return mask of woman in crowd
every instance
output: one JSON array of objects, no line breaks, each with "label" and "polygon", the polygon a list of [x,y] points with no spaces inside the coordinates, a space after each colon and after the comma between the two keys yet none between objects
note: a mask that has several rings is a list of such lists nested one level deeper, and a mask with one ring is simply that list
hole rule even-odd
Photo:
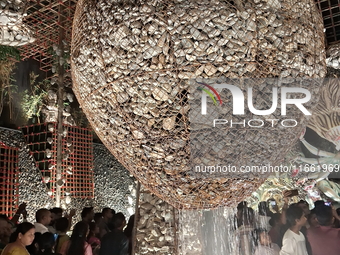
[{"label": "woman in crowd", "polygon": [[16,230],[12,235],[10,241],[10,243],[6,246],[2,252],[2,255],[29,255],[28,250],[27,252],[26,246],[30,246],[33,241],[35,237],[35,228],[33,224],[26,222],[24,222],[18,225]]},{"label": "woman in crowd", "polygon": [[98,237],[100,232],[99,227],[96,223],[97,222],[90,222],[89,227],[89,233],[87,237],[87,242],[91,245],[93,252],[93,254],[97,254],[99,253],[100,245],[101,243],[99,238]]},{"label": "woman in crowd", "polygon": [[91,245],[89,245],[86,241],[87,236],[89,232],[89,227],[87,222],[83,221],[81,221],[76,224],[73,230],[72,235],[69,241],[66,241],[63,245],[60,251],[61,255],[93,255]]}]

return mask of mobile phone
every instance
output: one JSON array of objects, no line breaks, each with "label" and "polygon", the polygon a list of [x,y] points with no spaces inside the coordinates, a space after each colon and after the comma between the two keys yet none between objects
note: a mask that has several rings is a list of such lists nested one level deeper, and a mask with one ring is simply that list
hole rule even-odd
[{"label": "mobile phone", "polygon": [[284,192],[286,193],[290,192],[290,194],[285,197],[289,197],[298,196],[299,194],[297,189],[293,190],[288,190]]},{"label": "mobile phone", "polygon": [[54,239],[56,242],[58,238],[58,234],[54,234]]},{"label": "mobile phone", "polygon": [[324,204],[327,206],[331,206],[333,204],[330,202],[325,202]]},{"label": "mobile phone", "polygon": [[276,201],[270,201],[270,203],[273,207],[274,206],[276,205]]}]

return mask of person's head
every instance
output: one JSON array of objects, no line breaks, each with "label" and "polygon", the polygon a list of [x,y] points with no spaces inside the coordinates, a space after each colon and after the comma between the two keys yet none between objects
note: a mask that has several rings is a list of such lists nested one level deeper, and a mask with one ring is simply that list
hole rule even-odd
[{"label": "person's head", "polygon": [[92,221],[94,217],[94,214],[93,207],[87,207],[83,208],[83,209],[81,213],[82,220],[88,222],[88,223]]},{"label": "person's head", "polygon": [[253,225],[254,223],[254,213],[253,209],[249,207],[246,207],[242,209],[240,217],[241,217],[240,220],[240,225]]},{"label": "person's head", "polygon": [[265,201],[261,201],[258,205],[258,210],[260,215],[267,216],[268,216],[270,209],[269,211],[268,203]]},{"label": "person's head", "polygon": [[99,225],[103,219],[102,213],[95,213],[94,216],[94,221]]},{"label": "person's head", "polygon": [[36,216],[36,222],[43,224],[41,225],[48,226],[50,224],[51,220],[51,213],[48,209],[42,208],[44,209],[39,209],[36,213],[35,218]]},{"label": "person's head", "polygon": [[40,254],[51,254],[55,245],[55,241],[54,234],[50,233],[51,232],[47,232],[43,234],[42,234],[38,240],[38,247]]},{"label": "person's head", "polygon": [[8,225],[8,221],[4,218],[0,217],[0,239],[1,241],[2,237],[6,235],[6,230]]},{"label": "person's head", "polygon": [[35,228],[33,224],[27,222],[23,222],[17,226],[16,231],[11,235],[10,242],[20,242],[22,245],[27,246],[31,245],[35,237]]},{"label": "person's head", "polygon": [[300,206],[294,205],[295,206],[291,206],[287,209],[286,216],[287,221],[290,227],[296,226],[300,227],[305,226],[307,222],[307,218],[306,218],[302,208]]},{"label": "person's head", "polygon": [[256,229],[255,232],[257,237],[258,243],[259,244],[263,245],[264,246],[269,246],[272,242],[270,236],[269,236],[267,231],[265,230],[267,229]]},{"label": "person's head", "polygon": [[125,228],[126,222],[125,217],[123,213],[119,212],[120,213],[115,214],[113,218],[112,217],[112,221],[113,227],[114,229],[123,230],[124,226]]},{"label": "person's head", "polygon": [[308,222],[308,223],[310,226],[311,227],[315,227],[319,226],[319,224],[317,220],[316,215],[315,208],[311,210],[310,213],[307,218]]},{"label": "person's head", "polygon": [[82,255],[85,253],[85,244],[87,236],[89,232],[89,227],[88,223],[84,221],[79,221],[74,227],[70,240],[70,245],[66,255],[73,255],[77,254]]},{"label": "person's head", "polygon": [[57,219],[55,225],[55,229],[60,233],[66,233],[69,227],[69,222],[68,218],[64,217],[60,217],[62,218]]},{"label": "person's head", "polygon": [[102,211],[102,216],[104,220],[108,222],[109,221],[111,220],[113,216],[112,209],[108,208],[104,208]]},{"label": "person's head", "polygon": [[315,208],[316,220],[317,218],[318,223],[322,226],[330,226],[333,224],[334,220],[333,211],[332,213],[332,209],[330,206],[322,205],[324,206],[319,206]]},{"label": "person's head", "polygon": [[273,227],[280,226],[282,224],[281,221],[281,214],[279,213],[275,213],[275,215],[274,213],[269,221],[269,224]]},{"label": "person's head", "polygon": [[90,222],[89,225],[89,236],[95,236],[100,233],[100,231],[99,226],[95,223],[97,222]]},{"label": "person's head", "polygon": [[245,201],[241,201],[243,202],[238,203],[237,208],[237,212],[236,217],[239,219],[241,217],[241,213],[243,208],[247,207],[247,202]]},{"label": "person's head", "polygon": [[63,209],[58,207],[53,207],[55,208],[50,209],[51,215],[51,221],[50,225],[53,225],[56,221],[58,219],[62,217]]},{"label": "person's head", "polygon": [[325,202],[322,200],[318,200],[314,202],[314,207],[323,206],[325,205]]},{"label": "person's head", "polygon": [[310,212],[309,207],[309,205],[306,201],[302,200],[300,200],[297,204],[303,211],[306,217]]}]

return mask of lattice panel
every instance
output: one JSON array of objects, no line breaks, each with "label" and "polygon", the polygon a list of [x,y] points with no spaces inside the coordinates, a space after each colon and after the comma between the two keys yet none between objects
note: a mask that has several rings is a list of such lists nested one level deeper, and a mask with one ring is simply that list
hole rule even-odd
[{"label": "lattice panel", "polygon": [[[63,157],[62,162],[62,198],[68,195],[79,198],[93,198],[94,194],[93,158],[93,147],[92,142],[93,138],[90,130],[73,126],[63,125],[63,130],[62,153]],[[52,198],[55,196],[57,181],[56,176],[57,154],[57,123],[44,123],[21,128],[28,143],[32,154],[36,161],[37,166],[41,171],[43,180],[47,185],[50,190]]]},{"label": "lattice panel", "polygon": [[9,147],[0,142],[0,214],[4,214],[10,216],[14,215],[16,209],[18,204],[19,194],[18,169],[18,148]]},{"label": "lattice panel", "polygon": [[340,40],[340,1],[338,0],[315,0],[316,3],[318,7],[322,14],[324,23],[325,30],[325,34],[327,41],[328,45],[336,42]]},{"label": "lattice panel", "polygon": [[25,45],[21,49],[21,53],[23,60],[31,57],[40,62],[40,69],[46,72],[51,71],[53,63],[53,59],[55,55],[53,47],[59,44],[59,36],[63,34],[65,48],[67,49],[71,38],[71,30],[74,12],[77,1],[75,0],[64,0],[56,1],[52,0],[42,1],[34,1],[30,0],[27,10],[27,15],[24,20],[28,27],[33,31],[36,41],[32,44]]}]

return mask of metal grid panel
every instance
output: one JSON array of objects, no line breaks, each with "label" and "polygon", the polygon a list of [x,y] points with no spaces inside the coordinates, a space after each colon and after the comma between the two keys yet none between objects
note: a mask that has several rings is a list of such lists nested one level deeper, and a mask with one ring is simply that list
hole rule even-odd
[{"label": "metal grid panel", "polygon": [[25,45],[21,49],[21,54],[23,59],[32,58],[40,62],[40,69],[46,72],[50,71],[53,64],[53,45],[58,45],[59,37],[59,29],[62,28],[65,32],[65,44],[68,45],[71,39],[71,30],[74,13],[77,1],[75,0],[60,0],[56,1],[52,0],[41,1],[31,0],[27,9],[27,15],[25,18],[25,22],[34,33],[34,37],[37,40],[32,44]]},{"label": "metal grid panel", "polygon": [[[89,198],[93,198],[94,194],[93,167],[93,143],[92,145],[93,138],[92,133],[88,129],[71,126],[64,125],[64,128],[67,128],[67,138],[63,140],[63,153],[64,157],[63,164],[64,176],[66,176],[66,182],[64,187],[64,191],[69,190],[72,197]],[[72,172],[72,174],[68,174],[67,171]]]},{"label": "metal grid panel", "polygon": [[56,171],[53,165],[53,158],[56,153],[56,143],[54,142],[57,138],[56,133],[52,131],[56,129],[55,122],[50,124],[40,124],[23,127],[21,129],[24,135],[30,149],[30,154],[35,158],[37,168],[39,168],[42,174],[43,180],[47,185],[54,195],[55,190],[56,176]]},{"label": "metal grid panel", "polygon": [[[62,198],[69,194],[75,198],[94,198],[94,192],[93,159],[93,146],[92,141],[93,139],[92,132],[88,129],[65,125],[63,125],[64,133],[63,131],[62,150],[63,157],[62,164],[62,178],[63,184],[61,188]],[[50,196],[55,197],[57,181],[56,176],[57,154],[57,123],[46,123],[22,127],[21,129],[30,148],[31,152],[35,159],[37,166],[41,171],[43,180],[47,185],[51,192]]]},{"label": "metal grid panel", "polygon": [[9,147],[0,142],[0,214],[5,214],[9,216],[14,215],[16,208],[17,210],[19,196],[18,167],[18,148]]},{"label": "metal grid panel", "polygon": [[325,34],[327,41],[328,45],[336,42],[340,40],[340,1],[338,0],[315,0],[316,3],[323,16],[325,30]]}]

